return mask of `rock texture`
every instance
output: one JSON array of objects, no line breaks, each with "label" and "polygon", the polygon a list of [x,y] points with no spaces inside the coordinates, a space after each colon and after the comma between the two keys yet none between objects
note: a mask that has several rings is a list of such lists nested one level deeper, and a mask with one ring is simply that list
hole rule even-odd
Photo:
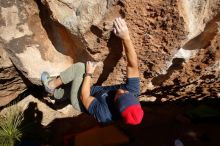
[{"label": "rock texture", "polygon": [[183,17],[185,22],[185,26],[189,34],[188,35],[188,40],[193,38],[203,32],[206,25],[209,21],[219,13],[219,0],[179,0],[179,12],[182,16]]},{"label": "rock texture", "polygon": [[2,48],[1,43],[0,46],[0,107],[5,105],[7,104],[14,99],[26,89],[26,85],[24,83],[22,79],[13,65],[11,61],[8,56],[7,52]]},{"label": "rock texture", "polygon": [[94,83],[101,85],[107,85],[120,83],[124,81],[126,73],[126,59],[121,42],[112,32],[113,22],[115,18],[120,16],[126,19],[134,45],[138,54],[141,80],[141,99],[147,101],[164,101],[193,98],[200,99],[207,97],[218,97],[220,90],[219,72],[220,64],[219,36],[220,8],[220,0],[156,0],[152,1],[144,0],[80,0],[76,1],[72,0],[29,0],[12,0],[14,1],[5,0],[0,3],[1,7],[0,12],[0,40],[16,67],[34,84],[40,84],[39,79],[40,74],[44,69],[53,75],[57,75],[68,67],[73,63],[80,61],[93,60],[103,62],[103,67],[97,69],[95,77]]}]

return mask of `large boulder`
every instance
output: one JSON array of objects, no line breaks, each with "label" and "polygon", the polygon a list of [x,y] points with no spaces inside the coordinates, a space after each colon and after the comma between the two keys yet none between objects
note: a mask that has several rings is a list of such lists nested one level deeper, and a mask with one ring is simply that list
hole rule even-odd
[{"label": "large boulder", "polygon": [[[34,84],[40,84],[39,79],[42,72],[46,70],[47,71],[54,76],[59,74],[62,71],[69,67],[75,60],[76,52],[83,55],[82,51],[78,51],[76,46],[69,35],[66,29],[52,21],[48,18],[44,20],[44,13],[47,13],[47,11],[43,11],[39,14],[38,6],[36,2],[32,0],[31,1],[21,0],[7,0],[5,1],[1,1],[0,14],[1,19],[0,32],[0,40],[7,52],[8,52],[11,59],[16,66],[23,74],[27,78]],[[49,26],[47,31],[43,28]]]},{"label": "large boulder", "polygon": [[194,98],[200,99],[206,97],[217,97],[219,90],[219,53],[219,28],[220,0],[157,0],[153,1],[143,0],[82,0],[59,0],[55,1],[47,0],[38,0],[34,1],[16,0],[10,1],[1,1],[0,18],[0,40],[7,51],[11,59],[16,66],[23,74],[27,78],[34,84],[40,84],[39,79],[41,72],[45,70],[55,76],[67,68],[73,63],[80,61],[94,60],[103,62],[103,67],[98,69],[94,82],[100,85],[108,85],[120,83],[124,81],[126,74],[126,58],[120,40],[112,32],[114,18],[121,16],[126,19],[139,59],[141,83],[141,98],[146,99],[164,101],[170,100]]}]

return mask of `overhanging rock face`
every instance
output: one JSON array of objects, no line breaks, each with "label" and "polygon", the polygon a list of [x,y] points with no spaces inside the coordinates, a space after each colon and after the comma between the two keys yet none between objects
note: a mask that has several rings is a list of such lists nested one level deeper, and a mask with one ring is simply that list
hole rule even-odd
[{"label": "overhanging rock face", "polygon": [[77,0],[43,0],[29,1],[21,0],[7,1],[1,1],[0,39],[4,49],[8,52],[11,59],[18,69],[34,84],[40,84],[39,79],[41,71],[46,70],[53,75],[57,75],[62,71],[69,67],[74,62],[90,60],[94,60],[103,62],[103,67],[98,69],[97,73],[94,80],[97,84],[108,85],[120,83],[124,81],[126,74],[126,59],[120,40],[112,34],[112,25],[115,18],[120,16],[126,19],[134,45],[138,55],[141,80],[141,96],[143,100],[157,101],[163,101],[194,98],[199,99],[206,97],[218,97],[219,93],[220,79],[219,75],[220,67],[219,33],[220,9],[220,0],[157,0],[153,1],[143,0]]}]

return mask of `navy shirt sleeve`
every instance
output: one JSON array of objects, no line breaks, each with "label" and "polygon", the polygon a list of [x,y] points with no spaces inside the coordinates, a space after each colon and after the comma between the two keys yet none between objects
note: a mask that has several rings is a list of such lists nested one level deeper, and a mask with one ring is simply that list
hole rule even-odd
[{"label": "navy shirt sleeve", "polygon": [[138,97],[140,93],[140,78],[136,77],[134,78],[128,78],[125,84],[122,84],[110,86],[92,86],[91,91],[91,96],[93,96],[98,93],[103,91],[107,92],[112,91],[119,89],[123,89],[127,90],[132,93],[133,93],[135,97]]},{"label": "navy shirt sleeve", "polygon": [[97,118],[98,122],[104,123],[108,123],[112,121],[112,115],[111,115],[107,104],[100,101],[96,99],[94,99],[90,105],[88,109],[89,114],[90,114],[95,117],[96,120]]},{"label": "navy shirt sleeve", "polygon": [[128,78],[126,84],[122,84],[121,87],[121,88],[129,91],[129,92],[133,93],[135,97],[138,97],[140,94],[140,78]]}]

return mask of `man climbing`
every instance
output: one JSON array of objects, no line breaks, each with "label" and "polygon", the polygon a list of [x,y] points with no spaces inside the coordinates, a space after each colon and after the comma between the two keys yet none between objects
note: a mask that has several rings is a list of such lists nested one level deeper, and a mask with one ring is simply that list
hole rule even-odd
[{"label": "man climbing", "polygon": [[95,63],[88,61],[85,66],[83,63],[77,63],[73,65],[65,71],[61,73],[59,77],[51,80],[48,73],[43,72],[41,78],[46,90],[54,95],[55,98],[62,98],[64,95],[64,89],[59,88],[62,84],[66,84],[72,81],[71,93],[71,97],[70,97],[73,107],[81,111],[84,109],[91,115],[95,117],[99,122],[104,123],[108,123],[122,118],[126,124],[136,125],[141,123],[144,113],[139,102],[137,98],[139,94],[140,90],[140,84],[138,64],[137,54],[136,53],[134,47],[130,38],[129,31],[126,23],[124,19],[120,18],[116,18],[114,22],[114,34],[122,39],[123,44],[125,52],[127,59],[127,80],[125,84],[116,85],[110,86],[91,86],[92,79],[92,75],[96,67]]}]

